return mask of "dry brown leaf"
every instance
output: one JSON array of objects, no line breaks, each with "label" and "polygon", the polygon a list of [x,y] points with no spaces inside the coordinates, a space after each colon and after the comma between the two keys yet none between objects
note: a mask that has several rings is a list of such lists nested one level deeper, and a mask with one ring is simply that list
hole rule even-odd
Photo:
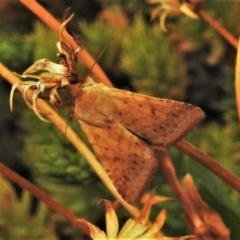
[{"label": "dry brown leaf", "polygon": [[[214,210],[208,206],[206,202],[204,202],[197,190],[195,186],[191,176],[188,174],[184,179],[184,186],[185,190],[184,191],[193,206],[198,214],[202,222],[201,226],[205,226],[203,227],[197,227],[198,223],[194,222],[194,219],[191,219],[191,223],[189,221],[189,226],[193,226],[193,234],[197,236],[201,235],[211,236],[213,240],[214,239],[229,240],[230,238],[230,232],[228,228],[227,228],[222,220],[220,215]],[[190,219],[188,218],[187,218],[188,222]],[[208,239],[210,238],[206,238],[204,239]]]}]

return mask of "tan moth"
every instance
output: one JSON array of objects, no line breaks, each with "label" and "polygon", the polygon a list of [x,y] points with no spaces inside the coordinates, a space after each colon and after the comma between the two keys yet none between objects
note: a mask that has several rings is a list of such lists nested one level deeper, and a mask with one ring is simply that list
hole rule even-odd
[{"label": "tan moth", "polygon": [[[61,38],[62,30],[66,23],[72,19],[73,15],[63,22],[60,32],[61,39],[57,44],[59,55],[62,59],[60,64],[53,63],[44,59],[44,68],[40,63],[42,64],[42,60],[36,62],[25,71],[23,75],[17,75],[23,78],[29,77],[40,80],[35,84],[33,81],[27,81],[20,83],[23,87],[25,100],[30,107],[30,103],[25,97],[26,91],[31,87],[35,92],[32,102],[34,110],[39,117],[44,120],[39,114],[35,104],[37,96],[46,88],[50,89],[50,98],[53,105],[61,100],[57,93],[57,88],[67,88],[73,98],[73,111],[75,119],[80,123],[82,129],[90,143],[94,151],[109,175],[119,192],[128,203],[135,203],[138,201],[149,182],[158,164],[153,147],[156,146],[162,146],[167,147],[180,140],[205,116],[202,110],[192,105],[180,102],[170,100],[151,97],[131,92],[108,87],[102,84],[98,84],[90,80],[83,84],[72,84],[73,80],[73,76],[76,76],[75,68],[76,60],[76,51]],[[42,75],[27,75],[39,70],[39,68],[48,72],[48,78],[44,79]],[[12,87],[10,98],[10,106],[12,106],[12,100],[14,91],[19,83]]]},{"label": "tan moth", "polygon": [[66,86],[74,97],[74,116],[79,122],[85,134],[101,162],[108,173],[114,184],[124,199],[130,203],[136,203],[148,184],[157,166],[157,160],[154,153],[153,146],[162,146],[167,147],[180,140],[205,116],[202,110],[192,105],[180,102],[170,100],[151,97],[122,90],[106,87],[105,85],[93,83],[94,84],[86,85],[80,87],[72,85]]}]

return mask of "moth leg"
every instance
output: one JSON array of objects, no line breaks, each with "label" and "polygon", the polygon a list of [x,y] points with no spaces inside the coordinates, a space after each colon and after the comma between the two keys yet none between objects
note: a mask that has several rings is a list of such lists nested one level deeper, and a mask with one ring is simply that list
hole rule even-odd
[{"label": "moth leg", "polygon": [[54,109],[58,109],[62,107],[63,105],[60,97],[57,91],[58,87],[55,87],[51,89],[50,93],[49,97],[50,95],[50,100],[51,104],[56,108]]}]

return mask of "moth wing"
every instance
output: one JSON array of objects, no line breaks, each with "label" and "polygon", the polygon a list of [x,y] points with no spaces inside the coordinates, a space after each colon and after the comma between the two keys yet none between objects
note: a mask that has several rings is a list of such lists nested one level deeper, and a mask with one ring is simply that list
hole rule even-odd
[{"label": "moth wing", "polygon": [[190,104],[171,100],[152,97],[121,90],[109,88],[108,93],[115,104],[117,106],[118,112],[116,121],[118,121],[126,128],[141,138],[154,145],[168,146],[182,139],[193,127],[197,125],[204,116],[204,112],[199,108]]},{"label": "moth wing", "polygon": [[150,146],[127,130],[120,124],[115,122],[107,123],[103,126],[99,127],[92,125],[82,121],[79,121],[84,132],[99,159],[112,180],[115,186],[123,198],[128,202],[132,204],[136,203],[138,201],[149,182],[157,166],[157,161]]}]

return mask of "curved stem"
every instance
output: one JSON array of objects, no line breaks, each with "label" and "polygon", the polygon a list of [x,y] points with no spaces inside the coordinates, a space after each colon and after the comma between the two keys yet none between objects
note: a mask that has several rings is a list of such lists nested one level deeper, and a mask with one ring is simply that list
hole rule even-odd
[{"label": "curved stem", "polygon": [[235,70],[235,89],[236,101],[238,116],[239,122],[240,120],[240,40],[238,44],[238,45],[236,61]]},{"label": "curved stem", "polygon": [[29,191],[34,196],[43,202],[53,210],[58,213],[65,217],[67,220],[77,227],[82,231],[90,237],[90,233],[89,229],[86,224],[84,224],[81,222],[77,221],[78,217],[79,216],[77,216],[62,205],[52,198],[47,194],[37,187],[7,167],[5,165],[0,163],[0,172],[6,177],[24,189]]},{"label": "curved stem", "polygon": [[188,142],[184,140],[181,141],[176,143],[173,146],[190,157],[194,159],[199,163],[205,167],[217,176],[228,184],[238,192],[240,193],[240,179],[235,175],[219,164],[216,160],[200,150],[196,147]]},{"label": "curved stem", "polygon": [[236,50],[238,46],[238,42],[237,38],[224,28],[219,22],[215,20],[209,15],[204,11],[200,11],[199,14],[200,17],[206,22],[214,29],[227,41],[228,41]]}]

